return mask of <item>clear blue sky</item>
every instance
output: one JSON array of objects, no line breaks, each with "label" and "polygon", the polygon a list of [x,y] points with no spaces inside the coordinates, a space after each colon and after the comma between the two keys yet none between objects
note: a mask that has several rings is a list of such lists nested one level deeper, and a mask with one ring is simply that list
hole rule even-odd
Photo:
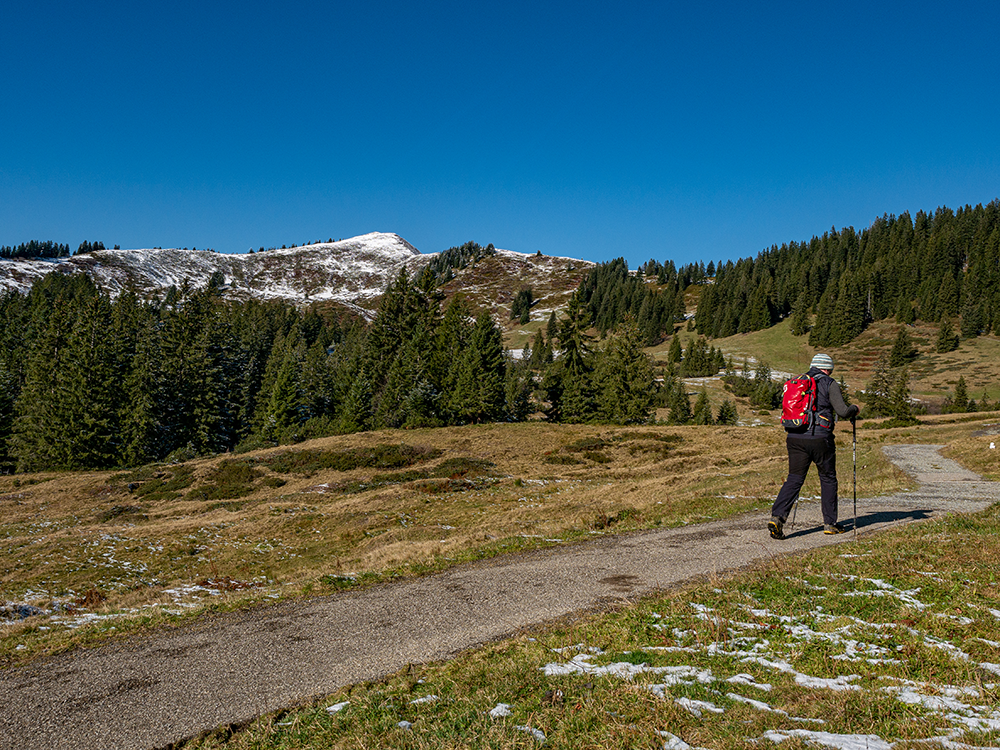
[{"label": "clear blue sky", "polygon": [[551,2],[255,2],[88,3],[11,0],[0,12],[0,245],[49,239],[75,247],[85,239],[123,247],[192,246],[230,252],[380,231],[397,233],[426,253],[472,240],[522,252],[564,255],[598,261],[624,256],[632,268],[649,257],[681,263],[753,256],[766,247],[849,225],[860,229],[882,214],[981,203],[1000,197],[1000,2],[803,3]]}]

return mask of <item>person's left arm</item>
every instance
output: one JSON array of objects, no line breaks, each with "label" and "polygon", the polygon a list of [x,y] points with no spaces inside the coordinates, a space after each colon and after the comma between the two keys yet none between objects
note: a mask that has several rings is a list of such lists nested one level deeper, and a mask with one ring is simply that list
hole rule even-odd
[{"label": "person's left arm", "polygon": [[830,402],[837,414],[842,419],[852,420],[860,413],[860,408],[856,405],[849,406],[845,403],[839,383],[835,380],[831,380],[829,394]]}]

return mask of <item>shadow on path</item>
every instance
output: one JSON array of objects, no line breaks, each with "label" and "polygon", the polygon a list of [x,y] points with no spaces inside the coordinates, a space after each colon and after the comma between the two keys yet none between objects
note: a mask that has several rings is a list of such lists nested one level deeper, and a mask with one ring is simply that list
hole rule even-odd
[{"label": "shadow on path", "polygon": [[[925,509],[916,508],[907,510],[887,510],[868,512],[857,516],[857,528],[859,533],[864,533],[865,527],[879,527],[880,531],[883,527],[904,522],[927,520],[938,514],[932,509]],[[821,523],[801,528],[801,523],[796,523],[791,530],[786,526],[784,530],[786,540],[813,534],[823,534],[825,526]],[[847,530],[843,535],[825,535],[828,536],[838,536],[853,535],[854,529],[854,518],[845,519],[840,520]]]}]

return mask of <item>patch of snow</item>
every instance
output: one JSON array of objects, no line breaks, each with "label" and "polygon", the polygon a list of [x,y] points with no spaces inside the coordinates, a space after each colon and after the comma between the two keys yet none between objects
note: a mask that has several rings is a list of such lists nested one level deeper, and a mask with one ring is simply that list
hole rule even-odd
[{"label": "patch of snow", "polygon": [[857,735],[837,734],[799,729],[795,730],[770,730],[763,735],[763,739],[768,739],[777,744],[791,738],[802,738],[807,742],[844,750],[892,750],[892,745],[884,741],[876,735]]},{"label": "patch of snow", "polygon": [[725,709],[721,708],[710,702],[681,697],[674,700],[674,702],[696,717],[701,718],[704,711],[721,714],[725,712]]},{"label": "patch of snow", "polygon": [[512,715],[510,704],[498,703],[495,707],[488,712],[489,716],[494,719],[507,717]]},{"label": "patch of snow", "polygon": [[518,725],[514,727],[519,731],[525,732],[531,734],[540,744],[544,744],[546,740],[546,737],[542,731],[525,725]]}]

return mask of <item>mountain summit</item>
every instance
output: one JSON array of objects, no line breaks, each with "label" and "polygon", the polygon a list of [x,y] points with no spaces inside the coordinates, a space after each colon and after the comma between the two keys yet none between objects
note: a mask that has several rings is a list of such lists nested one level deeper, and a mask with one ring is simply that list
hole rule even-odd
[{"label": "mountain summit", "polygon": [[[245,254],[232,254],[183,249],[98,250],[63,258],[22,258],[0,259],[0,292],[8,290],[26,292],[35,281],[50,273],[87,273],[96,284],[114,296],[131,287],[142,298],[163,298],[171,287],[201,287],[215,277],[225,296],[234,299],[280,300],[295,304],[326,302],[344,307],[371,319],[388,282],[404,269],[413,274],[442,254],[421,252],[397,234],[375,232],[348,239]],[[558,307],[578,284],[584,270],[595,265],[590,262],[538,254],[530,255],[496,249],[492,255],[454,269],[454,277],[443,287],[447,296],[464,292],[502,317],[517,290],[524,287],[534,287],[536,301],[543,297],[546,310]]]}]

